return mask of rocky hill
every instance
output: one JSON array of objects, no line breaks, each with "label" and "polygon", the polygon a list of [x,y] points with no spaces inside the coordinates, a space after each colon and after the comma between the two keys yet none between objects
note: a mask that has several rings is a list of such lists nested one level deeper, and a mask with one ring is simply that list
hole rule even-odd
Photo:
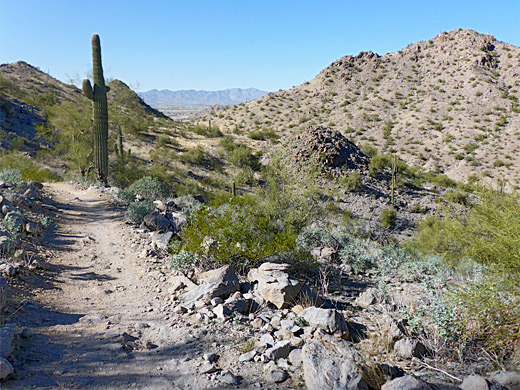
[{"label": "rocky hill", "polygon": [[222,105],[231,105],[251,101],[260,98],[269,92],[259,90],[255,88],[248,88],[246,89],[236,88],[216,91],[192,90],[183,90],[173,91],[165,89],[160,91],[156,89],[144,92],[138,94],[149,104],[157,107],[161,106],[180,105],[200,105],[205,106],[217,104]]},{"label": "rocky hill", "polygon": [[[26,143],[34,139],[36,135],[35,124],[47,124],[49,107],[55,106],[65,103],[72,103],[78,106],[88,104],[88,99],[82,95],[81,90],[72,85],[66,84],[41,71],[37,68],[23,61],[0,65],[0,128],[7,138],[20,137],[25,138]],[[133,91],[125,84],[118,80],[114,80],[108,84],[111,89],[108,95],[109,103],[114,103],[111,108],[119,114],[147,120],[152,123],[155,118],[161,118],[169,123],[173,123],[168,117],[148,105]],[[3,147],[9,149],[9,145],[7,142]]]},{"label": "rocky hill", "polygon": [[520,48],[499,41],[490,35],[460,29],[442,33],[430,40],[417,42],[396,53],[389,53],[383,56],[370,52],[362,52],[355,56],[346,56],[334,62],[310,81],[291,89],[269,94],[255,101],[223,109],[204,117],[202,121],[211,119],[225,131],[239,133],[266,130],[272,130],[283,136],[300,131],[310,124],[324,125],[340,131],[357,144],[369,144],[384,152],[395,153],[409,164],[431,171],[445,173],[453,179],[466,180],[472,173],[484,176],[493,181],[504,180],[515,186],[520,184],[519,168],[520,118],[519,96]]}]

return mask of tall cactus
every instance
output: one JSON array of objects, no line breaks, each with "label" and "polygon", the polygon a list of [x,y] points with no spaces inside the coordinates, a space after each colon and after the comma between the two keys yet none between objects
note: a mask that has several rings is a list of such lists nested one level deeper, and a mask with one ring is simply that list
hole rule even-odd
[{"label": "tall cactus", "polygon": [[109,89],[105,84],[102,67],[100,39],[97,34],[93,34],[92,39],[93,71],[93,80],[94,84],[93,88],[89,79],[83,79],[82,89],[85,96],[93,101],[94,137],[94,166],[96,170],[97,178],[102,183],[107,183],[108,169],[108,120],[107,93]]}]

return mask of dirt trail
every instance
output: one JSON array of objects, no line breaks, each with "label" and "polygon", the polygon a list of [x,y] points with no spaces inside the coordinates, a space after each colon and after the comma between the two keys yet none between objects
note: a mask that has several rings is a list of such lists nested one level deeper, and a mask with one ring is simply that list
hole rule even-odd
[{"label": "dirt trail", "polygon": [[175,319],[168,319],[160,312],[162,301],[160,296],[168,286],[163,277],[154,275],[131,246],[132,231],[123,222],[120,211],[113,209],[97,190],[79,188],[67,183],[56,183],[47,186],[59,210],[60,219],[54,243],[55,258],[51,260],[52,268],[47,286],[36,295],[36,305],[28,305],[23,309],[25,322],[32,330],[32,336],[22,340],[17,355],[15,378],[1,385],[2,389],[48,388],[67,389],[187,389],[212,388],[205,376],[197,374],[195,357],[202,355],[204,339],[191,328],[175,327]]}]

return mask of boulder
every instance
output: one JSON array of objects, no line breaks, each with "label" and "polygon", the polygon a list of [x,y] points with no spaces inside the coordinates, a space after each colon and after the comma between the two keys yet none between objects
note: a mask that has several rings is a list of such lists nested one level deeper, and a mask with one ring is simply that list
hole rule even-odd
[{"label": "boulder", "polygon": [[438,384],[430,384],[412,375],[402,376],[404,377],[397,378],[386,383],[381,387],[381,390],[460,390],[460,388],[452,385]]},{"label": "boulder", "polygon": [[31,200],[36,200],[40,198],[40,194],[39,191],[32,187],[30,187],[24,192],[23,196],[28,199]]},{"label": "boulder", "polygon": [[155,210],[144,217],[143,222],[146,227],[152,231],[166,232],[170,226],[170,221],[164,216],[160,214]]},{"label": "boulder", "polygon": [[258,293],[264,300],[273,304],[279,309],[283,309],[291,306],[302,288],[302,284],[298,281],[292,278],[284,271],[289,268],[289,264],[264,263],[258,268],[252,269],[248,275],[249,282],[258,282]]},{"label": "boulder", "polygon": [[520,372],[512,371],[497,371],[491,375],[491,379],[492,379],[504,386],[510,389],[520,389]]},{"label": "boulder", "polygon": [[170,242],[173,236],[173,232],[168,231],[164,233],[157,232],[153,232],[151,239],[152,245],[154,245],[158,248],[160,249],[167,250]]},{"label": "boulder", "polygon": [[477,375],[470,375],[464,379],[463,383],[460,385],[460,389],[465,390],[508,390],[508,388],[502,385],[494,380],[485,378],[481,376]]},{"label": "boulder", "polygon": [[322,329],[330,334],[340,334],[342,338],[347,339],[349,335],[347,324],[343,315],[343,314],[334,309],[326,309],[314,307],[310,307],[303,310],[299,315],[302,318],[311,326]]},{"label": "boulder", "polygon": [[413,357],[421,358],[428,352],[425,346],[417,340],[412,338],[404,338],[397,341],[394,346],[394,352],[400,357],[406,359],[410,359]]},{"label": "boulder", "polygon": [[0,380],[2,380],[6,378],[14,373],[14,371],[13,367],[9,361],[2,357],[0,357]]},{"label": "boulder", "polygon": [[187,215],[183,213],[173,212],[168,214],[168,219],[169,219],[174,232],[178,233],[186,226],[187,222]]},{"label": "boulder", "polygon": [[287,380],[288,375],[285,371],[274,364],[274,362],[269,362],[264,368],[264,379],[269,383],[278,383],[283,382],[286,378]]},{"label": "boulder", "polygon": [[14,347],[14,340],[15,336],[14,329],[14,324],[7,326],[0,329],[0,357],[7,358],[12,354]]},{"label": "boulder", "polygon": [[377,302],[377,290],[374,288],[369,288],[358,296],[358,297],[355,301],[355,303],[359,306],[363,308],[367,308],[371,305]]},{"label": "boulder", "polygon": [[40,231],[39,225],[37,223],[30,221],[25,224],[25,231],[30,234],[34,235],[38,235],[38,234]]},{"label": "boulder", "polygon": [[281,358],[287,358],[289,354],[291,349],[291,345],[290,341],[286,340],[276,342],[271,348],[269,348],[265,351],[265,355],[270,359],[275,361]]},{"label": "boulder", "polygon": [[238,279],[233,269],[228,266],[223,266],[223,267],[200,274],[197,279],[202,283],[184,294],[180,298],[181,302],[192,302],[197,300],[201,300],[208,303],[215,297],[226,298],[230,295],[238,291],[240,287]]},{"label": "boulder", "polygon": [[335,389],[358,390],[368,390],[369,388],[367,384],[362,377],[362,370],[360,366],[362,361],[362,357],[352,344],[341,339],[329,336],[320,340],[309,340],[304,346],[302,350],[302,357],[305,383],[308,390],[324,390]]},{"label": "boulder", "polygon": [[252,307],[252,300],[244,299],[240,293],[237,292],[231,296],[224,302],[225,306],[229,308],[233,312],[237,312],[242,314],[246,314],[250,312]]}]

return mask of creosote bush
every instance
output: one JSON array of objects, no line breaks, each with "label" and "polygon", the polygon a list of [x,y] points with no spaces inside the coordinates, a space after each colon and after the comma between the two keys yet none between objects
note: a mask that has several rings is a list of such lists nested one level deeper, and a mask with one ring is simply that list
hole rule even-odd
[{"label": "creosote bush", "polygon": [[390,228],[390,227],[394,226],[397,220],[397,213],[395,209],[396,208],[391,207],[390,208],[384,209],[381,211],[380,220],[382,226],[386,228]]},{"label": "creosote bush", "polygon": [[127,218],[134,224],[140,224],[143,220],[146,215],[155,210],[155,206],[153,202],[149,200],[145,199],[145,200],[133,202],[129,204],[126,213]]},{"label": "creosote bush", "polygon": [[487,189],[480,189],[477,193],[478,199],[472,207],[462,212],[454,208],[446,208],[444,217],[430,217],[420,224],[418,234],[410,244],[411,248],[421,253],[441,255],[448,263],[463,273],[469,261],[482,265],[483,276],[477,278],[472,277],[455,289],[450,299],[458,306],[459,321],[466,338],[501,360],[507,360],[516,343],[520,341],[520,291],[518,287],[520,282],[520,198],[518,194],[506,194]]}]

